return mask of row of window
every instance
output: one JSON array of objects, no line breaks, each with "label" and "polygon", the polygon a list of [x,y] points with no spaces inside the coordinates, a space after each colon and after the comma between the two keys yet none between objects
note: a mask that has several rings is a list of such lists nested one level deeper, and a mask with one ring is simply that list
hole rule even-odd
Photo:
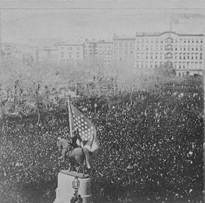
[{"label": "row of window", "polygon": [[151,56],[139,57],[141,56],[136,56],[136,59],[162,59],[164,57],[162,56],[154,56],[156,57]]},{"label": "row of window", "polygon": [[177,75],[178,77],[182,77],[188,75],[189,75],[189,71],[185,72],[178,72]]},{"label": "row of window", "polygon": [[156,64],[154,65],[150,64],[152,65],[137,65],[134,67],[139,68],[156,68],[161,66]]},{"label": "row of window", "polygon": [[112,52],[108,51],[110,52],[100,51],[102,52],[97,52],[97,54],[104,55],[112,55]]},{"label": "row of window", "polygon": [[118,51],[120,52],[116,52],[113,54],[118,55],[131,55],[135,52],[131,51]]},{"label": "row of window", "polygon": [[167,53],[171,53],[171,54],[176,55],[190,55],[195,56],[193,55],[198,55],[202,56],[203,55],[202,52],[190,52],[192,53],[188,52],[172,52],[174,53],[170,52],[166,52],[166,53],[162,52],[138,52],[137,51],[136,56],[141,56],[139,55],[143,56],[144,55],[148,56],[151,55],[149,56],[158,55],[163,55]]},{"label": "row of window", "polygon": [[165,50],[163,49],[168,50],[174,51],[172,50],[179,51],[177,50],[184,51],[201,51],[204,49],[201,47],[191,47],[193,48],[187,47],[189,48],[185,47],[187,48],[183,47],[174,48],[172,47],[153,47],[155,48],[148,46],[150,47],[146,46],[147,47],[141,46],[143,47],[136,47],[136,50],[140,51],[139,50],[143,51],[145,50],[149,51],[147,50]]},{"label": "row of window", "polygon": [[201,40],[199,39],[174,39],[176,40],[169,38],[168,38],[164,40],[154,39],[156,40],[150,39],[152,40],[148,39],[138,39],[137,38],[136,43],[142,43],[140,42],[147,43],[162,43],[160,44],[167,43],[174,43],[172,42],[179,43],[198,43],[196,44],[200,43],[204,43],[203,42],[202,38]]},{"label": "row of window", "polygon": [[130,47],[134,46],[135,42],[135,41],[130,42],[124,41],[119,41],[121,42],[116,42],[115,41],[114,46],[121,46],[119,47],[124,46],[130,46]]},{"label": "row of window", "polygon": [[202,56],[198,57],[198,56],[193,57],[192,55],[191,57],[187,56],[188,57],[184,56],[183,57],[181,56],[177,57],[176,55],[175,58],[176,59],[193,59],[191,60],[197,59],[202,60]]},{"label": "row of window", "polygon": [[[191,65],[189,64],[185,65],[181,65],[174,67],[177,69],[182,69],[189,68],[187,66]],[[193,66],[193,64],[189,67],[193,69],[195,68],[196,69],[201,68],[198,66]]]},{"label": "row of window", "polygon": [[[175,59],[182,59],[180,60],[185,59],[183,60],[188,59],[193,59],[191,60],[197,59],[202,60],[203,59],[202,56],[194,56],[196,57],[192,56],[182,56],[184,57],[180,56],[174,56]],[[142,57],[144,56],[139,57],[141,56],[136,56],[136,59],[161,59],[164,57],[162,55],[158,56],[154,56],[150,55],[152,56],[148,56]],[[165,55],[168,57],[173,57],[173,56],[169,54],[170,55]]]},{"label": "row of window", "polygon": [[63,58],[68,58],[66,57],[73,58],[82,58],[82,55],[73,55],[69,54],[68,56],[66,53],[66,55],[63,53],[61,53],[60,57]]},{"label": "row of window", "polygon": [[62,59],[60,59],[59,62],[67,63],[71,62],[74,63],[72,62],[77,62],[77,63],[81,60],[74,60],[66,58]]},{"label": "row of window", "polygon": [[[159,66],[164,64],[165,63],[161,63],[159,64],[136,64],[135,67],[140,68],[154,68],[161,67]],[[181,65],[177,66],[174,66],[175,69],[184,69],[188,68],[187,65]],[[200,66],[201,67],[198,66],[192,66],[192,70],[193,69],[203,68]]]},{"label": "row of window", "polygon": [[61,50],[66,50],[64,49],[71,50],[80,50],[81,49],[82,51],[83,47],[61,47]]},{"label": "row of window", "polygon": [[[153,64],[151,63],[155,64],[159,63],[158,64],[164,63],[164,60],[156,60],[158,61],[153,60],[149,60],[145,61],[143,60],[140,60],[136,61],[136,64]],[[177,64],[201,64],[204,62],[200,61],[176,61],[176,60],[172,63]]]}]

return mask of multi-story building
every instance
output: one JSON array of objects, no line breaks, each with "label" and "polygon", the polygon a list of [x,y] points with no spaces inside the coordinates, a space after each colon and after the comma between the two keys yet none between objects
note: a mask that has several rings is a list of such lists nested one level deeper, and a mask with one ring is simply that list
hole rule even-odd
[{"label": "multi-story building", "polygon": [[90,40],[86,39],[83,45],[84,47],[84,58],[88,59],[89,58],[91,59],[96,56],[96,43],[93,39],[93,41],[88,41]]},{"label": "multi-story building", "polygon": [[134,65],[135,53],[135,40],[137,40],[133,37],[134,38],[126,37],[119,37],[115,35],[113,37],[113,53],[114,61],[117,63],[124,63],[132,65]]},{"label": "multi-story building", "polygon": [[3,43],[1,47],[1,53],[4,58],[7,58],[16,57],[17,53],[18,53],[17,48],[14,44],[7,43]]},{"label": "multi-story building", "polygon": [[173,32],[164,32],[162,33],[154,33],[150,34],[146,33],[137,33],[136,37],[135,46],[135,67],[145,69],[158,67],[166,63],[170,63],[176,71],[177,76],[192,75],[197,74],[201,74],[204,67],[204,46],[203,48],[204,40],[204,35],[200,34],[196,35],[192,34],[180,34]]},{"label": "multi-story building", "polygon": [[84,43],[84,58],[87,59],[95,60],[97,62],[102,63],[105,65],[109,65],[112,63],[113,55],[113,42],[109,42],[104,40],[96,41],[95,40],[89,41],[87,38]]},{"label": "multi-story building", "polygon": [[113,43],[111,42],[105,41],[104,40],[96,42],[96,56],[97,60],[102,61],[103,64],[106,65],[110,65],[112,63],[113,55]]},{"label": "multi-story building", "polygon": [[34,46],[25,45],[19,44],[7,43],[3,43],[2,46],[2,57],[5,59],[13,60],[17,60],[26,64],[31,64],[37,61],[37,48]]},{"label": "multi-story building", "polygon": [[73,44],[63,43],[59,43],[57,44],[56,45],[57,53],[57,57],[58,63],[75,63],[79,61],[83,60],[84,57],[84,53],[83,44]]}]

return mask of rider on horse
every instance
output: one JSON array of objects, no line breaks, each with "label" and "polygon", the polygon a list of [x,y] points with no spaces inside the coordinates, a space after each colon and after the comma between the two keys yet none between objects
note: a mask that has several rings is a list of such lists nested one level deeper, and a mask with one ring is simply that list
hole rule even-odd
[{"label": "rider on horse", "polygon": [[85,158],[87,169],[90,169],[91,168],[90,161],[90,152],[89,148],[88,144],[89,146],[89,141],[83,141],[80,136],[79,134],[79,130],[77,129],[74,133],[74,137],[72,139],[73,142],[77,144],[77,146],[82,148],[85,156]]},{"label": "rider on horse", "polygon": [[[89,141],[83,141],[80,136],[79,133],[78,129],[74,132],[74,136],[71,139],[71,143],[69,140],[59,137],[58,136],[57,144],[59,152],[61,152],[61,157],[58,158],[61,159],[64,161],[65,161],[65,157],[67,152],[69,152],[71,145],[74,148],[81,147],[85,156],[85,160],[87,168],[88,169],[92,168],[91,167],[90,162],[90,153],[91,153],[89,149]],[[70,137],[69,135],[68,137]]]}]

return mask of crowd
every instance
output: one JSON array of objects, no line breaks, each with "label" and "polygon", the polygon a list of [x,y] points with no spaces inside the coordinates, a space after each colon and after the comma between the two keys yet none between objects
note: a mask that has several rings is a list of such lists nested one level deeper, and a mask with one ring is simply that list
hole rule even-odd
[{"label": "crowd", "polygon": [[[141,198],[150,202],[170,202],[176,200],[182,200],[186,202],[202,202],[203,178],[203,113],[203,90],[199,81],[187,81],[179,84],[167,84],[153,92],[143,91],[137,91],[130,94],[121,94],[114,97],[106,97],[78,98],[72,102],[88,117],[92,120],[96,127],[101,147],[97,154],[93,154],[92,162],[93,194],[97,202],[112,202],[116,201],[121,202],[136,198]],[[58,136],[66,137],[69,131],[68,116],[65,109],[42,113],[40,122],[37,126],[35,116],[23,117],[20,121],[15,118],[7,118],[2,124],[0,135],[1,158],[0,163],[0,202],[51,202],[55,199],[56,177],[60,169],[68,165],[59,163],[56,142]]]}]

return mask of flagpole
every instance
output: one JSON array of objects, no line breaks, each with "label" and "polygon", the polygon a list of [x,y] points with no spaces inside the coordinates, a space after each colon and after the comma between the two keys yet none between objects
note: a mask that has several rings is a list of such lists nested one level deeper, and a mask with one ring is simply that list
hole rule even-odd
[{"label": "flagpole", "polygon": [[72,117],[71,113],[70,102],[70,95],[68,98],[68,107],[69,119],[69,123],[70,133],[71,139],[73,137],[72,126],[72,120],[70,119],[72,119],[71,115]]}]

